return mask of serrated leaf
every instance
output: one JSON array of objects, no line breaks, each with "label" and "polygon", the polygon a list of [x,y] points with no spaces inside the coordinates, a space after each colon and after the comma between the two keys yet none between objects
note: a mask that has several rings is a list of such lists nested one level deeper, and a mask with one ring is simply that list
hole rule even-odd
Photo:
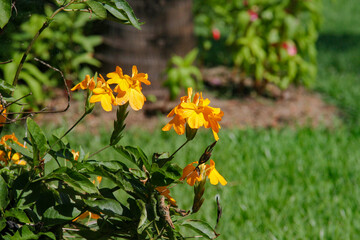
[{"label": "serrated leaf", "polygon": [[44,213],[42,220],[43,221],[45,225],[53,225],[62,224],[70,221],[77,217],[81,212],[81,211],[76,208],[74,204],[60,204],[62,205],[53,206],[47,209]]},{"label": "serrated leaf", "polygon": [[106,19],[107,15],[106,9],[104,8],[103,4],[100,3],[94,0],[89,0],[85,2],[90,8],[96,16],[97,16],[101,19]]},{"label": "serrated leaf", "polygon": [[203,221],[199,220],[186,220],[188,221],[183,222],[182,226],[189,228],[193,230],[197,233],[206,238],[207,239],[214,239],[220,234],[217,234],[213,228],[207,223]]},{"label": "serrated leaf", "polygon": [[105,198],[106,199],[92,200],[84,200],[85,204],[87,204],[90,208],[95,210],[98,212],[100,212],[110,216],[114,216],[121,217],[123,212],[123,209],[120,203],[117,201],[113,199]]},{"label": "serrated leaf", "polygon": [[9,201],[8,196],[8,188],[7,184],[1,175],[0,176],[0,209],[5,209],[8,204]]},{"label": "serrated leaf", "polygon": [[11,0],[1,0],[0,3],[0,28],[3,28],[8,22],[11,16]]}]

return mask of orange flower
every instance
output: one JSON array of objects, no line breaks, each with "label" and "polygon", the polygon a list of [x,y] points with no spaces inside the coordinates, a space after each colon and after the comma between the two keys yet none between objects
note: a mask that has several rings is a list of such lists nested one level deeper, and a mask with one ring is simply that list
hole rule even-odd
[{"label": "orange flower", "polygon": [[180,179],[181,181],[185,179],[187,179],[186,181],[190,186],[194,186],[194,185],[197,180],[198,182],[200,177],[199,175],[197,170],[196,172],[196,167],[192,165],[194,164],[198,164],[198,162],[193,162],[189,164],[183,169],[183,173],[181,178]]},{"label": "orange flower", "polygon": [[176,200],[170,196],[170,190],[166,187],[168,186],[160,186],[155,188],[160,194],[161,195],[165,196],[169,201],[171,205],[176,206],[177,206],[176,204]]},{"label": "orange flower", "polygon": [[186,179],[187,183],[191,186],[194,186],[195,182],[204,180],[209,177],[211,185],[216,185],[220,182],[221,185],[226,185],[227,183],[223,176],[221,176],[219,172],[215,169],[215,162],[212,160],[210,160],[210,165],[206,164],[200,164],[197,169],[193,164],[197,164],[197,162],[193,162],[189,164],[183,169],[183,173],[181,178],[179,179],[182,180]]},{"label": "orange flower", "polygon": [[75,150],[72,150],[71,152],[73,156],[74,160],[76,160],[77,161],[79,157],[79,151],[75,152]]},{"label": "orange flower", "polygon": [[6,143],[6,141],[11,140],[15,143],[22,147],[26,148],[26,146],[25,146],[19,142],[14,133],[10,134],[12,135],[7,135],[3,136],[0,140],[0,145],[4,145],[5,149],[10,149],[10,148]]},{"label": "orange flower", "polygon": [[95,220],[100,218],[101,217],[97,214],[87,211],[86,211],[71,221],[74,222],[80,219],[80,220],[83,219],[84,219],[89,216],[89,219],[95,219]]},{"label": "orange flower", "polygon": [[109,84],[105,81],[101,75],[99,76],[97,80],[98,80],[97,83],[96,88],[93,89],[93,94],[90,99],[90,103],[101,102],[101,105],[105,111],[111,111],[112,109],[112,103],[114,102],[115,98],[112,90],[109,86]]},{"label": "orange flower", "polygon": [[214,135],[216,141],[219,139],[218,134],[220,127],[218,122],[222,120],[223,112],[218,108],[213,108],[209,106],[211,100],[207,99],[203,99],[202,93],[196,93],[192,101],[191,100],[192,92],[192,88],[188,88],[188,96],[181,97],[181,103],[172,110],[168,115],[169,118],[175,114],[173,119],[161,130],[167,131],[174,127],[174,130],[180,135],[184,133],[184,128],[178,127],[183,124],[187,123],[191,129],[197,129],[203,126],[206,128],[211,128]]},{"label": "orange flower", "polygon": [[94,179],[92,182],[94,185],[96,182],[97,181],[100,186],[101,180],[102,182],[102,177],[101,176],[97,176],[95,181]]},{"label": "orange flower", "polygon": [[7,116],[6,112],[6,108],[5,110],[1,104],[0,105],[0,113],[1,111],[0,120],[0,127],[2,127],[6,121],[6,116]]},{"label": "orange flower", "polygon": [[152,84],[148,79],[148,75],[144,73],[138,73],[137,67],[133,65],[132,72],[132,76],[124,75],[122,69],[117,66],[116,71],[111,73],[107,74],[108,79],[108,84],[116,84],[118,85],[114,88],[114,92],[118,92],[115,101],[115,105],[123,105],[128,102],[132,108],[136,111],[140,110],[143,106],[146,99],[141,90],[142,90],[141,83],[148,85]]},{"label": "orange flower", "polygon": [[95,82],[93,78],[94,77],[90,78],[90,75],[86,75],[85,79],[81,82],[74,86],[71,90],[72,91],[74,91],[80,89],[80,88],[84,90],[87,89],[93,90],[95,87]]}]

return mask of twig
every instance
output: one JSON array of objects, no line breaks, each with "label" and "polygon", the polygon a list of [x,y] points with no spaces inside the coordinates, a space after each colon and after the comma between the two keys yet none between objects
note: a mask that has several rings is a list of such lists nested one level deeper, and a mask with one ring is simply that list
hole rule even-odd
[{"label": "twig", "polygon": [[5,64],[10,63],[14,60],[11,59],[3,62],[0,62],[0,64]]},{"label": "twig", "polygon": [[91,154],[90,154],[88,158],[90,158],[95,155],[108,148],[112,146],[110,144],[102,148]]},{"label": "twig", "polygon": [[23,55],[19,65],[16,72],[12,85],[15,86],[16,86],[18,81],[19,75],[22,69],[24,63],[32,47],[37,39],[44,30],[49,26],[53,19],[59,12],[63,10],[70,5],[74,3],[75,0],[71,0],[70,2],[56,10],[43,24],[42,26],[35,35],[33,39],[31,41],[29,45]]},{"label": "twig", "polygon": [[181,145],[169,158],[170,159],[183,147],[189,142],[189,140],[185,140],[187,141]]},{"label": "twig", "polygon": [[[68,110],[70,106],[70,102],[71,98],[70,95],[70,91],[66,83],[66,80],[62,71],[37,58],[34,58],[34,59],[42,64],[55,71],[59,72],[63,80],[63,81],[67,95],[67,106],[63,109],[61,110],[45,111],[46,108],[40,111],[36,111],[18,112],[11,112],[7,113],[7,115],[18,114],[33,114],[56,113],[60,113],[64,112]],[[7,105],[6,107],[17,102],[22,99],[32,94],[33,93],[30,93],[26,95]]]}]

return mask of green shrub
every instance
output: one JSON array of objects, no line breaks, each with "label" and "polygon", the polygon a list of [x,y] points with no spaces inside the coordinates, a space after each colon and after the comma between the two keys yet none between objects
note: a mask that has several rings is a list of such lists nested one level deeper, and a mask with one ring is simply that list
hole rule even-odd
[{"label": "green shrub", "polygon": [[272,83],[283,89],[287,88],[291,82],[300,83],[309,86],[314,82],[317,70],[316,65],[316,49],[315,45],[318,35],[318,30],[321,20],[321,0],[310,1],[284,0],[258,0],[230,1],[220,0],[205,2],[195,1],[194,9],[195,17],[195,32],[200,40],[200,47],[205,51],[201,51],[203,60],[207,65],[226,64],[238,68],[254,81],[254,85],[261,88],[268,83]]}]

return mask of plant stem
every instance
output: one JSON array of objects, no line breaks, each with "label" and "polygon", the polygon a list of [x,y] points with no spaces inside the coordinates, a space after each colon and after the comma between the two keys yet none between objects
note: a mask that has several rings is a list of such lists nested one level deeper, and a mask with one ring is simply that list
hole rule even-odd
[{"label": "plant stem", "polygon": [[29,45],[24,53],[21,60],[16,72],[12,85],[15,86],[16,86],[18,81],[19,75],[22,69],[24,63],[27,57],[35,42],[43,31],[49,26],[53,19],[59,12],[63,10],[70,5],[76,1],[77,0],[71,0],[69,3],[63,6],[58,9],[47,19],[31,41]]},{"label": "plant stem", "polygon": [[185,140],[187,141],[181,145],[169,158],[170,159],[183,147],[189,142],[189,140]]},{"label": "plant stem", "polygon": [[53,144],[51,145],[49,150],[45,152],[42,158],[44,158],[47,153],[60,141],[71,131],[75,128],[76,125],[80,123],[80,121],[82,121],[85,117],[87,114],[85,111],[84,113],[73,125]]},{"label": "plant stem", "polygon": [[110,147],[112,146],[110,144],[102,148],[91,154],[90,154],[88,158],[89,158],[97,154]]}]

